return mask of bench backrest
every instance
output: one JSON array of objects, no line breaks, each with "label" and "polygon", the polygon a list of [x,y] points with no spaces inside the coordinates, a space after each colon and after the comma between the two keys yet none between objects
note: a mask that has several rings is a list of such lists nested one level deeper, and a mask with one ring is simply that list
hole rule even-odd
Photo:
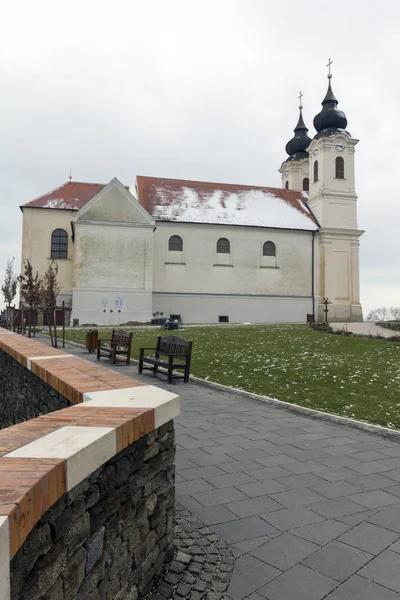
[{"label": "bench backrest", "polygon": [[127,332],[123,330],[113,330],[112,333],[111,342],[116,344],[120,346],[130,346],[132,341],[132,332]]},{"label": "bench backrest", "polygon": [[158,336],[157,343],[157,348],[156,353],[163,354],[172,354],[178,356],[190,357],[192,349],[192,342],[183,339],[177,336],[168,336],[163,338],[160,336]]}]

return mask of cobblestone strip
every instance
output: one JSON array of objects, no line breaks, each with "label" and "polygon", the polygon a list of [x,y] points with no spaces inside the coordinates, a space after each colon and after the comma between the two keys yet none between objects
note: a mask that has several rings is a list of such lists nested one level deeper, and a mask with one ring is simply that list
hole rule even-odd
[{"label": "cobblestone strip", "polygon": [[235,561],[230,547],[193,515],[178,504],[176,505],[175,554],[174,559],[168,564],[164,574],[155,587],[145,598],[149,600],[220,600],[224,597],[232,576]]}]

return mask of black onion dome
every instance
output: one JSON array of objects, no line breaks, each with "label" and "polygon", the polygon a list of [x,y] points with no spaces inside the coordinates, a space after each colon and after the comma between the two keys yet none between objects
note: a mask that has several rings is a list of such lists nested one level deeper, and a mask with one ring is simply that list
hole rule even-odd
[{"label": "black onion dome", "polygon": [[316,137],[320,137],[318,134],[323,133],[332,134],[340,130],[342,131],[346,129],[347,125],[347,119],[344,112],[337,108],[338,102],[332,90],[331,84],[329,79],[328,89],[325,97],[321,104],[323,107],[321,112],[315,116],[313,123],[318,133]]},{"label": "black onion dome", "polygon": [[296,161],[294,160],[300,160],[309,156],[307,151],[306,151],[311,141],[310,137],[307,135],[308,129],[305,124],[303,118],[302,111],[300,107],[300,113],[298,122],[294,130],[294,136],[286,145],[286,152],[290,157],[288,160]]}]

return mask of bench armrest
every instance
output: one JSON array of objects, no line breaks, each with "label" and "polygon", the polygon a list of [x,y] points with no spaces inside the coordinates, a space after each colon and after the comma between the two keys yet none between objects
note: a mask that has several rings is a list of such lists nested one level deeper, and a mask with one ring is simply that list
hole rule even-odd
[{"label": "bench armrest", "polygon": [[143,358],[145,350],[146,351],[150,351],[148,350],[156,351],[156,348],[154,347],[141,347],[139,350],[139,358]]}]

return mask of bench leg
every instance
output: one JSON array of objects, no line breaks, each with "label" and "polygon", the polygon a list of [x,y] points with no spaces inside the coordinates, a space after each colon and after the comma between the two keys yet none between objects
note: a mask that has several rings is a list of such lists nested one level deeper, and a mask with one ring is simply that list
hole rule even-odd
[{"label": "bench leg", "polygon": [[143,371],[143,357],[141,356],[140,355],[138,368],[138,372],[140,375]]},{"label": "bench leg", "polygon": [[173,356],[169,356],[168,359],[168,364],[167,381],[168,383],[172,383],[173,373]]}]

